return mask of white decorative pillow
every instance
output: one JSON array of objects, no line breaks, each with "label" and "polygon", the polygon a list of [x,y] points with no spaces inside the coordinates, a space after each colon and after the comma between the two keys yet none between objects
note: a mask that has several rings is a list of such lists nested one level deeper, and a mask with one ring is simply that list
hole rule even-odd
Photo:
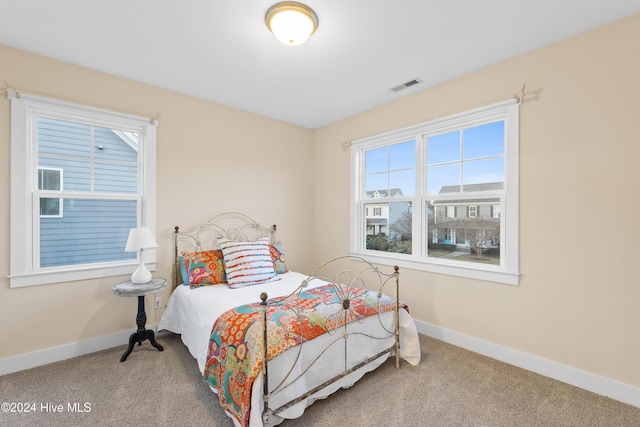
[{"label": "white decorative pillow", "polygon": [[235,241],[222,237],[218,237],[218,244],[223,254],[227,281],[230,288],[237,288],[277,280],[276,274],[270,252],[270,246],[269,237],[262,238],[255,241]]}]

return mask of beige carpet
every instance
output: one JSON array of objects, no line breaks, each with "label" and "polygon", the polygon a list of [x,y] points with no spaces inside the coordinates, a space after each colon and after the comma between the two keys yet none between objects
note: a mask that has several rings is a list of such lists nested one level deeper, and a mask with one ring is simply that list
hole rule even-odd
[{"label": "beige carpet", "polygon": [[[300,419],[284,421],[281,426],[425,426],[640,426],[640,409],[541,376],[421,335],[422,363],[416,367],[403,363],[401,369],[396,369],[390,360],[349,389],[340,391],[328,398],[314,403]],[[0,401],[26,404],[36,412],[24,413],[0,413],[0,426],[106,426],[129,425],[152,426],[227,426],[234,425],[217,403],[216,397],[202,381],[195,362],[176,335],[160,334],[159,341],[166,349],[160,353],[147,342],[137,347],[125,362],[118,362],[126,347],[125,343],[120,347],[0,377]]]}]

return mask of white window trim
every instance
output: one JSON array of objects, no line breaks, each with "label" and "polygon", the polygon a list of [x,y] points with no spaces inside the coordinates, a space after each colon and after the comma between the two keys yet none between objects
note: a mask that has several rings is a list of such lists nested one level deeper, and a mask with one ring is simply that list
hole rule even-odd
[{"label": "white window trim", "polygon": [[446,208],[446,217],[449,218],[455,218],[456,214],[456,206],[452,205],[447,205]]},{"label": "white window trim", "polygon": [[[10,272],[9,279],[11,288],[73,281],[129,274],[138,267],[138,260],[128,260],[81,265],[46,268],[34,268],[34,262],[38,257],[34,252],[40,243],[34,241],[33,216],[26,214],[34,211],[32,192],[33,178],[37,179],[37,163],[34,159],[35,114],[41,113],[49,117],[58,117],[73,121],[83,122],[90,118],[92,123],[99,123],[107,127],[128,128],[132,131],[140,132],[141,146],[138,155],[142,157],[141,201],[138,213],[138,224],[150,228],[154,237],[156,226],[156,122],[145,118],[23,93],[19,94],[8,88],[7,95],[11,102],[11,183]],[[156,250],[144,250],[145,263],[151,271],[155,271],[157,265]]]},{"label": "white window trim", "polygon": [[[350,254],[362,257],[370,262],[436,273],[514,285],[519,284],[519,194],[519,103],[515,100],[507,100],[412,126],[355,141],[351,145],[351,195],[350,218]],[[504,197],[500,207],[501,235],[501,245],[503,249],[503,262],[501,266],[493,266],[458,262],[445,259],[426,257],[427,236],[423,229],[422,216],[426,200],[423,189],[424,157],[421,141],[424,136],[435,131],[443,132],[473,125],[476,122],[482,122],[498,117],[505,120],[505,174]],[[413,202],[413,230],[419,230],[419,238],[414,234],[412,255],[366,250],[364,246],[363,207],[365,200],[361,196],[364,192],[364,151],[416,138],[417,171],[416,169],[416,196],[408,198]],[[405,198],[397,198],[388,201],[401,201]]]}]

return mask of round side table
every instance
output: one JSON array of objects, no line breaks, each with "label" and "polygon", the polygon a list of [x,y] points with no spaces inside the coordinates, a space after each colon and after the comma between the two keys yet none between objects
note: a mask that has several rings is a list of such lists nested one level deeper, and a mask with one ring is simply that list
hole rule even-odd
[{"label": "round side table", "polygon": [[153,330],[147,330],[146,327],[145,295],[161,291],[166,288],[166,279],[162,278],[153,278],[150,282],[143,284],[135,284],[130,281],[122,282],[115,285],[112,288],[115,295],[127,297],[138,296],[138,310],[136,318],[137,331],[130,336],[128,347],[119,361],[124,362],[132,351],[136,342],[140,345],[144,340],[149,340],[152,346],[156,348],[160,351],[163,351],[163,347],[155,340],[155,335]]}]

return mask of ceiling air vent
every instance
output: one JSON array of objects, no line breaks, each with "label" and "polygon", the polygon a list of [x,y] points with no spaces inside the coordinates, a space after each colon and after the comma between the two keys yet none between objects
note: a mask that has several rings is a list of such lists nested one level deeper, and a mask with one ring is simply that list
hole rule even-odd
[{"label": "ceiling air vent", "polygon": [[423,82],[419,79],[417,78],[399,85],[392,88],[390,90],[394,92],[397,92],[404,89]]}]

